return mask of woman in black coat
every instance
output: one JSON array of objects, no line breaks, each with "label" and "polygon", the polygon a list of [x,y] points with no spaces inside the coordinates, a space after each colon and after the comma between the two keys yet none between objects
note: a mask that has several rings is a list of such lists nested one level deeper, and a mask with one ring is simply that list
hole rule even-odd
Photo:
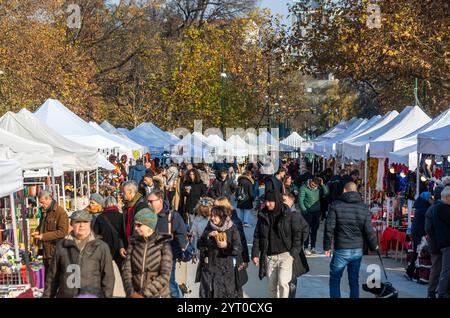
[{"label": "woman in black coat", "polygon": [[225,197],[218,197],[214,202],[214,206],[220,206],[225,207],[228,215],[239,232],[242,248],[242,259],[245,264],[245,267],[247,267],[247,263],[249,263],[250,259],[247,242],[244,230],[243,224],[239,218],[237,212],[233,208],[229,200]]},{"label": "woman in black coat", "polygon": [[[254,181],[251,176],[251,171],[245,171],[242,176],[238,177],[238,189],[236,195],[237,207],[239,216],[245,227],[249,226],[248,219],[252,209],[253,209],[253,204],[254,198],[253,187]],[[238,198],[243,194],[243,199]]]},{"label": "woman in black coat", "polygon": [[[207,189],[206,185],[202,182],[199,173],[196,169],[192,169],[187,172],[186,179],[182,186],[180,199],[182,203],[183,209],[183,217],[186,223],[191,224],[195,215],[194,214],[194,210],[200,198],[206,195]],[[189,220],[187,219],[189,215]]]},{"label": "woman in black coat", "polygon": [[242,263],[241,256],[241,252],[242,248],[238,230],[229,217],[225,208],[220,206],[214,206],[211,212],[211,219],[197,245],[200,251],[200,269],[201,273],[200,290],[200,298],[240,298],[239,291],[240,287],[236,279],[236,267],[239,268]]},{"label": "woman in black coat", "polygon": [[124,258],[121,257],[120,250],[125,248],[123,240],[124,234],[123,217],[118,208],[116,199],[110,196],[105,199],[103,211],[96,219],[93,228],[94,233],[100,236],[100,237],[109,247],[113,259],[116,263],[120,271],[121,271]]},{"label": "woman in black coat", "polygon": [[410,262],[406,271],[406,278],[411,279],[418,278],[418,273],[417,273],[415,264],[418,256],[417,252],[417,248],[421,241],[422,237],[426,235],[425,228],[425,215],[428,209],[432,205],[433,199],[430,192],[422,192],[419,196],[414,203],[414,210],[415,208],[414,218],[412,226],[411,236],[413,241],[413,256]]}]

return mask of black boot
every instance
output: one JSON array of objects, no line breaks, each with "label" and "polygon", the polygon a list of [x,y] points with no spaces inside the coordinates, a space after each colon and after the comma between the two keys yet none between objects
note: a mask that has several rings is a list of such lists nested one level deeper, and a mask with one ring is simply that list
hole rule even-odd
[{"label": "black boot", "polygon": [[428,292],[428,294],[427,298],[435,299],[436,297],[436,292],[435,291],[433,292]]}]

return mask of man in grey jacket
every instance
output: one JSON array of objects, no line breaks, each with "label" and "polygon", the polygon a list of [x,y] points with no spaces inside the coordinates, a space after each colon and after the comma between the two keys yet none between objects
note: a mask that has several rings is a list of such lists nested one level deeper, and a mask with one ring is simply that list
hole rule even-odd
[{"label": "man in grey jacket", "polygon": [[363,254],[364,239],[368,241],[371,250],[376,250],[378,246],[371,222],[371,217],[368,206],[363,202],[361,196],[357,191],[357,185],[353,182],[348,182],[344,187],[344,193],[335,201],[330,205],[324,232],[324,250],[327,257],[331,257],[331,244],[334,238],[334,247],[333,256],[330,265],[330,298],[341,298],[340,285],[343,272],[347,266],[348,268],[350,289],[350,298],[359,298],[359,272]]},{"label": "man in grey jacket", "polygon": [[71,216],[71,224],[73,228],[72,232],[56,245],[56,249],[55,254],[46,277],[45,286],[43,298],[74,298],[87,293],[92,294],[96,297],[112,297],[115,280],[112,262],[112,257],[108,245],[104,242],[95,236],[91,230],[91,224],[92,216],[85,210],[74,212]]}]

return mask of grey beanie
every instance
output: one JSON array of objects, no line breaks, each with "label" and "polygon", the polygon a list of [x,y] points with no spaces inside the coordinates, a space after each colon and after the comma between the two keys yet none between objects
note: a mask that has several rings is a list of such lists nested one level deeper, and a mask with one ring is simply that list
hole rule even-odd
[{"label": "grey beanie", "polygon": [[104,199],[100,194],[96,193],[92,193],[89,199],[89,200],[94,201],[103,206],[104,204]]}]

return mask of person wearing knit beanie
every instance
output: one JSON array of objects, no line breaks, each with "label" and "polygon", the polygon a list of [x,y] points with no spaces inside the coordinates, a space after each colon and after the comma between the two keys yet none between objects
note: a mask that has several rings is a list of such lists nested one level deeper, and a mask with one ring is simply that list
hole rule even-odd
[{"label": "person wearing knit beanie", "polygon": [[97,193],[92,193],[89,199],[89,204],[87,208],[86,209],[89,213],[93,214],[97,214],[102,212],[103,210],[104,199],[101,195]]},{"label": "person wearing knit beanie", "polygon": [[135,226],[138,231],[139,234],[142,235],[141,231],[143,226],[147,227],[153,231],[148,231],[148,228],[143,231],[152,234],[155,230],[158,219],[157,220],[157,215],[153,209],[149,208],[146,208],[141,210],[135,215]]}]

